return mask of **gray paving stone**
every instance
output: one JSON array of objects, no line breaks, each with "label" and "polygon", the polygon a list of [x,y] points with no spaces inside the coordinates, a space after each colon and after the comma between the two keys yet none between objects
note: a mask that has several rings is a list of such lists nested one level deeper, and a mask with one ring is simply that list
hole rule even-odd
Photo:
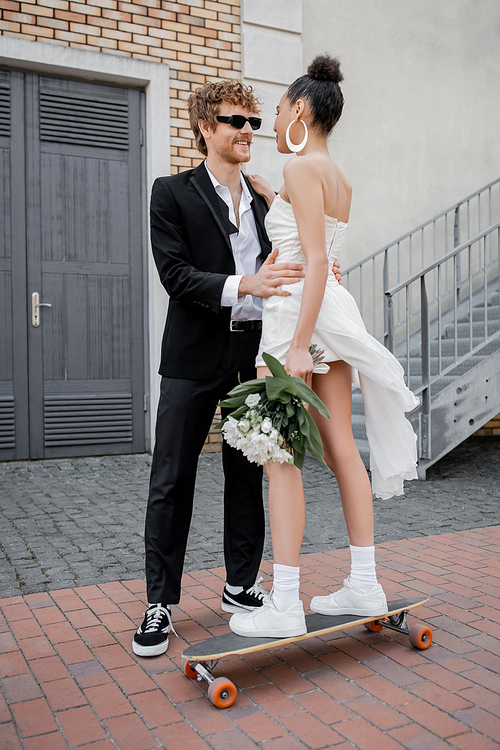
[{"label": "gray paving stone", "polygon": [[[135,578],[143,575],[143,530],[151,457],[143,455],[0,463],[0,597]],[[387,541],[500,524],[500,438],[470,438],[429,471],[427,481],[406,483],[406,496],[385,501],[377,500],[374,505],[377,543]],[[186,558],[186,572],[223,565],[222,542],[222,513],[223,479],[219,453],[200,456],[193,520]],[[307,502],[306,525],[303,547],[305,553],[345,547],[348,539],[336,481],[329,471],[309,457],[302,473]],[[269,533],[263,557],[272,559]]]}]

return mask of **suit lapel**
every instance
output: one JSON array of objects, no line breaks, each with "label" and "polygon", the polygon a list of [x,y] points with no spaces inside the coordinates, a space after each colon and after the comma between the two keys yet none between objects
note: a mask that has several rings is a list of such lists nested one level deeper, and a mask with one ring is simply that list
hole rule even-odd
[{"label": "suit lapel", "polygon": [[[229,211],[226,217],[223,213],[223,202],[216,192],[211,181],[203,161],[199,166],[194,169],[190,179],[194,187],[205,202],[210,210],[217,224],[223,235],[233,258],[232,248],[229,236],[229,232],[232,225],[229,220]],[[249,189],[252,196],[252,209],[256,224],[259,239],[262,251],[263,261],[271,251],[272,247],[266,232],[264,224],[264,219],[267,212],[267,207],[263,198],[255,192],[248,180],[244,175],[245,182]]]},{"label": "suit lapel", "polygon": [[221,201],[214,188],[203,161],[198,167],[194,169],[190,179],[194,187],[207,205],[223,235],[232,256],[232,250],[228,228],[229,220],[227,217],[227,223],[222,211]]},{"label": "suit lapel", "polygon": [[267,234],[265,227],[264,220],[268,210],[265,200],[259,194],[255,192],[246,176],[243,175],[245,182],[249,189],[253,199],[252,202],[252,210],[254,215],[259,239],[262,250],[262,259],[265,260],[268,254],[271,252],[272,246]]}]

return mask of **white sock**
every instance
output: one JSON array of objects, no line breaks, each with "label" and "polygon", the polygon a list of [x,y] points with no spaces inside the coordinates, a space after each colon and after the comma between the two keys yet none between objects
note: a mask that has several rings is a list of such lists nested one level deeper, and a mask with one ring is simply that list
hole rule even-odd
[{"label": "white sock", "polygon": [[351,570],[349,578],[351,583],[355,589],[364,593],[368,592],[370,589],[378,583],[376,574],[375,555],[375,546],[359,547],[350,545],[351,561]]},{"label": "white sock", "polygon": [[158,604],[164,607],[170,611],[171,609],[171,605],[169,604],[165,605],[161,603],[150,603],[148,601],[148,608],[152,607],[153,606],[158,606]]},{"label": "white sock", "polygon": [[226,583],[225,587],[229,594],[236,595],[242,593],[244,589],[243,588],[242,586],[232,586]]},{"label": "white sock", "polygon": [[277,564],[273,564],[273,578],[272,599],[273,603],[278,611],[285,611],[293,603],[299,601],[300,573],[300,568]]}]

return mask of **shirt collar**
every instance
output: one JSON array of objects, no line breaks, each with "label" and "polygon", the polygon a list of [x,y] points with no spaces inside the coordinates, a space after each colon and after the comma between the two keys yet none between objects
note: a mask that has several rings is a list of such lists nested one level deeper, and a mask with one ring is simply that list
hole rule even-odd
[{"label": "shirt collar", "polygon": [[[253,199],[253,197],[241,172],[240,173],[240,177],[242,188],[242,201],[243,205],[249,207]],[[215,189],[220,188],[230,190],[225,186],[221,185],[215,176],[210,172],[205,159],[204,163],[210,179]]]}]

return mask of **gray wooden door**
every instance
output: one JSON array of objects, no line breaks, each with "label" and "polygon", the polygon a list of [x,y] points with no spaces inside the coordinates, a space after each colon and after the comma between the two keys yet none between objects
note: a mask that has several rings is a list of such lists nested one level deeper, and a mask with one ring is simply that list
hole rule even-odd
[{"label": "gray wooden door", "polygon": [[140,452],[144,450],[144,393],[143,238],[141,192],[140,95],[139,90],[0,70],[0,307],[2,335],[0,358],[0,459],[16,459]]}]

